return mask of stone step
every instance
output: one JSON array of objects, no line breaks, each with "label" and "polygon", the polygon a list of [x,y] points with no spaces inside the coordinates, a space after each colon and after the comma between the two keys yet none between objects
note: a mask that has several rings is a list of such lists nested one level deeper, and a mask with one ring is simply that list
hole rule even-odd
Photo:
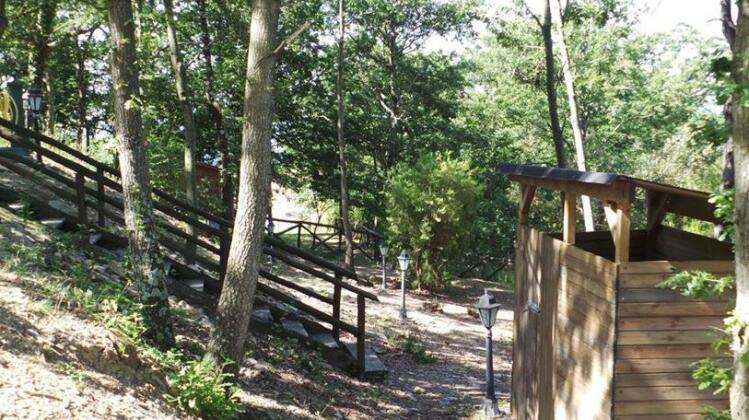
[{"label": "stone step", "polygon": [[15,202],[8,205],[8,208],[13,211],[19,211],[29,206],[25,203],[21,202]]},{"label": "stone step", "polygon": [[197,278],[194,279],[178,280],[186,284],[193,289],[200,292],[203,292],[204,288],[204,283],[203,279]]},{"label": "stone step", "polygon": [[65,223],[65,219],[59,218],[52,218],[50,219],[45,219],[40,221],[40,223],[46,226],[50,227],[54,229],[61,229]]},{"label": "stone step", "polygon": [[272,314],[270,310],[267,306],[263,305],[256,305],[253,309],[251,317],[250,326],[253,327],[258,327],[261,329],[269,329],[274,322],[275,321]]},{"label": "stone step", "polygon": [[319,333],[311,334],[309,337],[312,342],[321,346],[327,349],[334,349],[339,348],[338,342],[337,342],[330,332],[321,332]]},{"label": "stone step", "polygon": [[282,326],[285,331],[293,336],[304,339],[308,339],[309,335],[301,322],[297,320],[291,319],[287,319],[282,322]]},{"label": "stone step", "polygon": [[100,233],[92,233],[91,235],[90,233],[88,240],[90,245],[95,245],[102,239],[103,235]]},{"label": "stone step", "polygon": [[[386,375],[388,371],[387,368],[367,343],[365,346],[365,371],[363,375],[368,378],[381,377]],[[345,343],[345,347],[348,352],[355,361],[357,360],[357,347],[355,342],[353,343]]]}]

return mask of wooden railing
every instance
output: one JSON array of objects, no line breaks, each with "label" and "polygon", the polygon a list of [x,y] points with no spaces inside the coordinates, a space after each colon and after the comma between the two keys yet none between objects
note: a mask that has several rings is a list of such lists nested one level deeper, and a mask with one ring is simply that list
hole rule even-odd
[{"label": "wooden railing", "polygon": [[[296,234],[296,248],[302,248],[303,244],[302,237],[307,234],[311,239],[310,249],[313,250],[322,247],[332,252],[342,252],[344,244],[344,232],[341,223],[331,224],[300,220],[295,220],[280,218],[268,218],[269,223],[272,222],[274,227],[273,235],[280,239],[287,234]],[[358,250],[365,257],[373,261],[379,261],[379,244],[385,238],[382,234],[364,226],[352,227],[354,251]],[[336,239],[335,245],[331,245],[332,239]],[[280,225],[282,226],[280,230],[274,229]]]},{"label": "wooden railing", "polygon": [[[105,227],[108,220],[124,227],[122,191],[119,170],[98,161],[56,140],[0,119],[0,137],[33,152],[39,157],[51,160],[64,171],[42,163],[42,159],[33,160],[11,153],[0,153],[0,164],[22,176],[33,177],[36,170],[58,183],[36,179],[57,196],[76,204],[77,222],[83,225]],[[274,259],[332,285],[333,297],[327,296],[261,268],[260,276],[270,283],[258,282],[258,290],[262,293],[290,305],[314,318],[331,325],[334,337],[339,340],[341,331],[354,335],[357,342],[357,369],[363,374],[365,366],[365,331],[366,299],[377,300],[376,295],[348,283],[344,279],[357,279],[356,273],[311,253],[288,244],[274,237],[265,236],[263,252]],[[183,256],[186,261],[194,261],[217,274],[209,276],[204,288],[208,293],[217,294],[220,290],[231,241],[232,222],[189,204],[159,189],[153,188],[154,209],[158,211],[156,219],[161,245]],[[341,319],[341,297],[343,289],[355,294],[358,302],[356,326]],[[331,306],[330,314],[321,310],[270,284],[290,289]],[[184,230],[185,224],[193,227],[200,233],[194,237]],[[198,246],[198,252],[189,251],[188,243]],[[97,216],[94,222],[89,220],[89,209]],[[179,222],[174,224],[169,218]],[[182,239],[182,243],[174,237]]]}]

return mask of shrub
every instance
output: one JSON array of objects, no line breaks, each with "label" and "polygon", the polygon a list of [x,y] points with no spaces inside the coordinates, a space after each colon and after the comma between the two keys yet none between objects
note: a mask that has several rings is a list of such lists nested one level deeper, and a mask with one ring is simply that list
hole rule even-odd
[{"label": "shrub", "polygon": [[238,417],[240,409],[239,404],[235,396],[236,390],[231,384],[230,380],[233,375],[226,373],[222,373],[222,366],[217,366],[207,358],[197,360],[189,360],[181,365],[179,369],[168,373],[169,384],[173,394],[167,398],[180,408],[186,411],[195,413],[210,419],[229,419]]},{"label": "shrub", "polygon": [[394,170],[386,190],[388,237],[396,249],[406,249],[410,250],[414,277],[419,288],[438,289],[447,284],[449,267],[461,253],[461,248],[472,228],[472,219],[483,189],[476,180],[468,161],[454,158],[445,153],[426,154],[414,164],[400,164]]}]

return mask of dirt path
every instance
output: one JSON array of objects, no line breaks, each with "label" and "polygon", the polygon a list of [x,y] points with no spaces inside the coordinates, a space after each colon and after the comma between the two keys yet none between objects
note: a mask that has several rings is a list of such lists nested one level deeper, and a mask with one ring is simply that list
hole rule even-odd
[{"label": "dirt path", "polygon": [[[483,400],[485,385],[485,331],[472,307],[485,288],[497,297],[502,305],[494,329],[494,359],[496,392],[502,408],[509,412],[512,329],[512,294],[494,284],[480,280],[460,280],[444,293],[435,296],[408,290],[407,303],[408,320],[399,322],[400,292],[393,278],[390,288],[382,292],[378,287],[359,286],[378,295],[379,302],[367,301],[367,318],[368,338],[389,370],[389,375],[383,382],[371,384],[383,398],[379,407],[385,418],[455,419],[472,417]],[[290,269],[282,274],[323,293],[329,286]],[[343,293],[342,318],[355,321],[356,305],[354,295]],[[367,278],[380,272],[375,268],[357,267],[361,278]]]}]

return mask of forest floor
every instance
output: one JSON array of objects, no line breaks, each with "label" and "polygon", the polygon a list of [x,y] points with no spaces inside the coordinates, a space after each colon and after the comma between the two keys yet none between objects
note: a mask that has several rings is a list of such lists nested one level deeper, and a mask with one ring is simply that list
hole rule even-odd
[{"label": "forest floor", "polygon": [[[379,302],[367,301],[367,316],[368,340],[389,370],[385,380],[360,381],[330,367],[312,372],[304,369],[305,363],[281,363],[276,366],[265,366],[259,361],[268,351],[268,342],[256,342],[257,363],[250,358],[255,368],[270,369],[263,380],[253,379],[245,384],[253,397],[246,403],[261,411],[266,403],[273,407],[266,412],[269,418],[422,419],[473,419],[483,399],[485,387],[485,331],[473,307],[484,289],[489,289],[502,304],[494,331],[494,361],[496,390],[500,408],[509,413],[512,339],[512,293],[494,283],[472,279],[455,281],[450,288],[437,295],[408,290],[407,305],[408,320],[399,322],[400,292],[394,281],[389,281],[389,288],[382,292],[377,286],[359,286],[378,295]],[[355,296],[344,293],[341,317],[354,319],[356,308]],[[356,268],[361,277],[374,279],[378,272],[374,267],[360,267]],[[323,285],[296,272],[296,280],[313,288]],[[290,270],[283,273],[286,278],[294,277],[295,273]],[[265,341],[263,336],[255,336],[256,341]]]},{"label": "forest floor", "polygon": [[[485,329],[481,326],[473,306],[485,288],[491,289],[502,305],[494,331],[494,360],[496,389],[501,409],[509,411],[512,329],[512,293],[494,283],[471,279],[459,280],[442,293],[407,291],[408,320],[399,322],[400,293],[395,278],[390,278],[387,289],[382,291],[375,285],[358,285],[378,295],[379,302],[367,301],[367,339],[389,370],[387,377],[380,380],[362,381],[327,364],[319,352],[292,339],[253,331],[248,340],[247,356],[239,371],[237,397],[244,407],[243,419],[468,419],[474,417],[483,398]],[[167,398],[168,387],[163,373],[127,350],[118,336],[101,321],[69,308],[53,295],[41,293],[46,277],[0,270],[0,419],[55,418],[192,418],[183,412],[177,411]],[[0,209],[0,238],[5,244],[22,242],[32,248],[55,235],[44,227]],[[176,330],[180,348],[201,351],[208,338],[210,325],[202,311],[178,302],[186,316],[177,320]],[[316,281],[295,270],[274,267],[270,268],[286,277],[325,293],[330,285]],[[342,317],[350,321],[355,320],[356,304],[354,295],[343,292]],[[356,268],[360,277],[379,284],[381,271],[372,266],[363,265]],[[25,183],[0,170],[0,182],[12,181],[17,187]]]}]

